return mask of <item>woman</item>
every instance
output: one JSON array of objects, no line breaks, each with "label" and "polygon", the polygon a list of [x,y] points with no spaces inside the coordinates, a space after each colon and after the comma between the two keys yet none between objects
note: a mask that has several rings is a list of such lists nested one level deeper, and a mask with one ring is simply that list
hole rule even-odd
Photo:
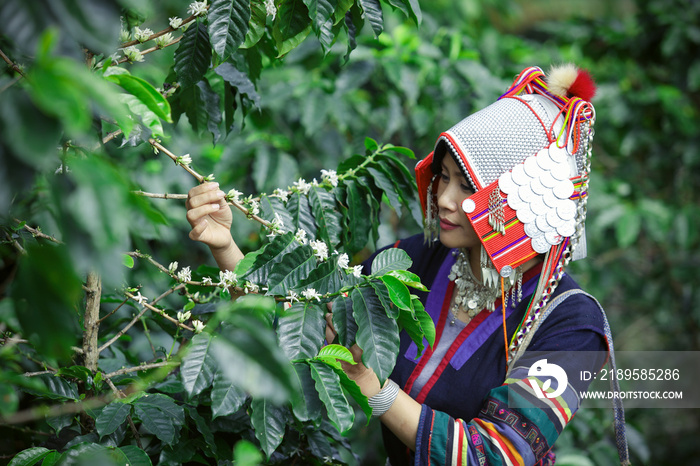
[{"label": "woman", "polygon": [[[412,269],[431,291],[421,297],[436,326],[436,344],[417,359],[417,347],[403,331],[396,368],[383,386],[373,371],[360,364],[343,366],[350,377],[357,382],[383,424],[384,440],[391,464],[553,464],[552,444],[579,407],[579,395],[589,384],[576,378],[581,371],[597,372],[604,364],[611,345],[606,319],[597,302],[583,292],[562,270],[571,259],[585,256],[584,222],[594,118],[591,100],[595,88],[587,74],[570,65],[551,71],[548,77],[536,66],[523,71],[499,101],[470,116],[440,136],[434,151],[416,166],[417,182],[426,219],[425,239],[417,236],[396,243],[414,259]],[[189,237],[209,244],[220,268],[232,270],[242,255],[229,235],[230,215],[220,191],[204,185],[191,189],[187,217],[193,227]],[[619,445],[622,462],[626,461],[626,444]],[[361,350],[355,346],[356,360],[360,361]],[[622,435],[622,416],[616,426]]]}]

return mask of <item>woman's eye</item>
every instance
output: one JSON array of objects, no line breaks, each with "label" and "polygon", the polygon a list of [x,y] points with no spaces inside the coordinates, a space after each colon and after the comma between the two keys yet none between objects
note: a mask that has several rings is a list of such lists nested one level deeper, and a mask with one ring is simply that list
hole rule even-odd
[{"label": "woman's eye", "polygon": [[449,182],[449,176],[443,173],[441,173],[441,177],[442,181],[447,182]]},{"label": "woman's eye", "polygon": [[472,191],[470,187],[463,184],[462,183],[461,188],[463,191],[472,193]]}]

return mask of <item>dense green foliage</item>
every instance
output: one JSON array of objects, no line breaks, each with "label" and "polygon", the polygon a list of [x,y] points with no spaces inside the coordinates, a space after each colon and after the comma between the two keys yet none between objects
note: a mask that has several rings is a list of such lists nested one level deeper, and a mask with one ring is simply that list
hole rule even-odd
[{"label": "dense green foliage", "polygon": [[[304,464],[379,462],[377,438],[362,437],[367,404],[338,366],[355,340],[365,349],[365,362],[385,378],[394,362],[397,327],[404,326],[422,344],[423,311],[409,295],[416,278],[399,272],[411,264],[401,254],[385,255],[371,275],[356,277],[340,255],[347,252],[356,264],[375,248],[418,230],[420,215],[408,165],[412,152],[427,155],[438,133],[474,110],[493,102],[522,67],[571,60],[590,69],[600,85],[588,228],[590,259],[572,264],[573,273],[608,309],[618,349],[699,350],[700,311],[696,308],[698,247],[698,112],[700,96],[700,10],[681,1],[641,0],[609,15],[596,1],[567,19],[535,8],[547,2],[423,2],[421,11],[414,0],[278,1],[274,19],[260,1],[216,0],[185,29],[133,45],[153,52],[110,66],[123,30],[166,29],[170,16],[186,17],[188,2],[73,1],[9,2],[0,5],[0,48],[20,69],[4,66],[0,80],[0,330],[3,336],[0,351],[0,453],[17,464],[93,464],[97,461],[136,464],[256,464],[262,461]],[[246,215],[235,213],[234,235],[248,256],[235,272],[234,301],[227,290],[234,280],[211,267],[207,249],[188,240],[183,200],[146,197],[143,193],[183,193],[211,172],[225,190]],[[633,459],[644,464],[686,464],[698,455],[690,434],[697,430],[697,420],[683,411],[628,411]],[[582,409],[558,443],[561,464],[614,464],[609,412]],[[322,348],[326,302],[332,302],[339,343]],[[300,294],[312,287],[321,299]],[[207,324],[201,334],[193,321]]]}]

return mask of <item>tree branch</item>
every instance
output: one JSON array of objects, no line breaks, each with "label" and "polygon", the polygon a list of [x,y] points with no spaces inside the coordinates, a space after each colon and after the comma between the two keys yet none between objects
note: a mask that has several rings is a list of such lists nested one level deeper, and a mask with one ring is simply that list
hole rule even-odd
[{"label": "tree branch", "polygon": [[186,194],[180,194],[158,193],[152,193],[141,191],[131,191],[135,194],[140,196],[152,198],[167,199],[174,199],[183,200],[187,199],[188,195]]},{"label": "tree branch", "polygon": [[164,362],[145,364],[140,365],[121,369],[104,375],[104,379],[110,379],[117,376],[127,374],[127,373],[138,372],[152,369],[161,367],[174,366],[179,366],[181,362],[171,361],[164,361]]},{"label": "tree branch", "polygon": [[[141,51],[141,55],[145,55],[164,48],[168,47],[177,43],[181,40],[183,36],[179,36],[179,37],[161,47],[155,46],[145,50]],[[117,65],[128,61],[130,60],[126,57],[123,57],[117,61]]]},{"label": "tree branch", "polygon": [[[177,164],[181,166],[189,173],[200,183],[206,182],[205,177],[193,170],[189,165],[180,163],[178,161],[178,157],[159,143],[159,142],[152,138],[149,138],[149,143],[158,150],[163,152]],[[235,207],[245,214],[248,217],[260,223],[268,229],[272,230],[272,224],[258,216],[251,213],[249,209],[248,209],[238,202],[233,200],[229,200],[229,204]]]},{"label": "tree branch", "polygon": [[54,417],[66,414],[73,414],[101,407],[113,401],[113,397],[109,396],[101,396],[70,404],[63,403],[49,406],[39,406],[16,412],[9,416],[0,416],[0,423],[5,424],[19,424],[49,417]]},{"label": "tree branch", "polygon": [[0,56],[12,69],[23,77],[26,78],[26,74],[22,71],[21,67],[15,63],[1,50],[0,51]]},{"label": "tree branch", "polygon": [[[98,348],[97,352],[99,354],[114,343],[122,336],[141,318],[148,308],[149,307],[144,306],[142,310],[113,337],[108,341]],[[175,291],[184,287],[184,284],[179,284],[164,293],[153,301],[152,304],[154,304],[161,299]],[[129,297],[133,299],[133,296],[129,296]]]},{"label": "tree branch", "polygon": [[[170,26],[166,28],[149,36],[144,42],[147,42],[163,35],[167,33],[175,31],[175,29]],[[135,45],[142,43],[137,40],[133,40],[121,44],[118,48],[123,48]],[[181,24],[179,28],[180,29],[185,25],[196,19],[195,15],[190,16],[190,17],[183,19]]]},{"label": "tree branch", "polygon": [[[150,304],[146,302],[141,302],[142,306],[160,315],[175,324],[175,325],[190,331],[194,332],[194,328],[191,327],[183,323],[181,323],[176,319],[169,315],[164,311],[155,307]],[[128,292],[125,292],[125,295],[135,301],[139,301],[134,295]]]},{"label": "tree branch", "polygon": [[85,367],[93,373],[97,371],[98,367],[98,360],[100,352],[98,346],[99,317],[101,294],[101,279],[96,272],[89,272],[87,276],[86,285],[87,289],[86,296],[86,307],[84,317],[83,354],[83,359]]}]

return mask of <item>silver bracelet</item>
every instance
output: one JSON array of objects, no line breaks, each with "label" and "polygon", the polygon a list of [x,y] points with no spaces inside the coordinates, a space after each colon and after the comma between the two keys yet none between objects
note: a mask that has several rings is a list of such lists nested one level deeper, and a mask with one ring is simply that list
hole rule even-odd
[{"label": "silver bracelet", "polygon": [[388,378],[387,381],[383,388],[376,394],[368,399],[368,403],[372,410],[372,417],[378,417],[386,413],[390,409],[397,397],[400,390],[399,384]]}]

